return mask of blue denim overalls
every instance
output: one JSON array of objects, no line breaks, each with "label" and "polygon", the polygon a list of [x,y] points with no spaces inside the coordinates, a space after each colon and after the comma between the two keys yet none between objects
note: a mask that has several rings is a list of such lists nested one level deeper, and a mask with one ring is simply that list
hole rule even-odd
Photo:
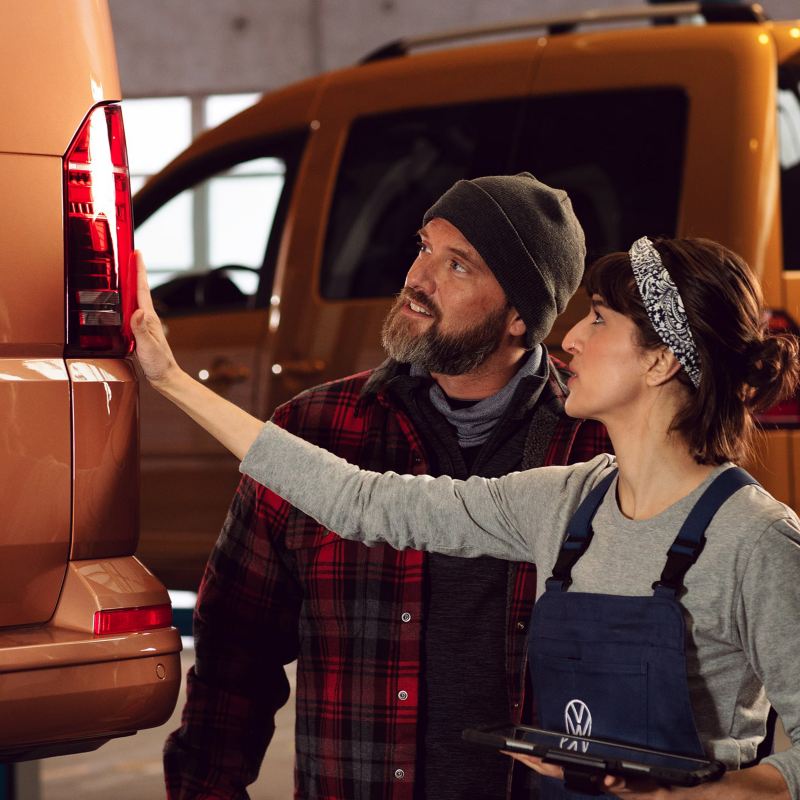
[{"label": "blue denim overalls", "polygon": [[[684,648],[685,631],[682,608],[677,599],[683,588],[683,578],[703,549],[706,528],[722,504],[742,486],[758,483],[740,468],[728,468],[712,482],[694,506],[668,552],[666,564],[652,596],[623,596],[568,592],[572,568],[588,548],[593,535],[592,520],[617,472],[606,477],[585,499],[569,522],[566,536],[551,577],[533,610],[529,652],[538,722],[541,727],[580,736],[608,739],[694,757],[705,757],[694,723],[688,688]],[[554,779],[542,778],[541,800],[576,800],[600,794],[596,777],[571,769],[567,775],[567,785]],[[565,744],[577,749],[578,741]]]}]

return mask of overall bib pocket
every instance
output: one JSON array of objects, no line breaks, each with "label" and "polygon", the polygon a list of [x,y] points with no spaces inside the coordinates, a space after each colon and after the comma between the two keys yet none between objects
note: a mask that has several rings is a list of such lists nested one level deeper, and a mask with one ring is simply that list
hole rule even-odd
[{"label": "overall bib pocket", "polygon": [[[534,700],[538,719],[542,727],[570,735],[610,739],[619,739],[620,731],[625,731],[625,737],[629,742],[644,743],[648,738],[647,725],[648,673],[647,664],[603,663],[559,657],[533,652]],[[578,742],[565,745],[577,748]],[[614,686],[614,691],[609,693],[609,686]]]}]

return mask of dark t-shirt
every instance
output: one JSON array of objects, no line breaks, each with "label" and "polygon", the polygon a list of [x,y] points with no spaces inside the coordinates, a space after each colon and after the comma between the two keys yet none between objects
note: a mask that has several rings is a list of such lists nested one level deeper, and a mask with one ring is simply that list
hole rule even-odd
[{"label": "dark t-shirt", "polygon": [[[463,728],[508,719],[509,704],[505,656],[506,617],[510,590],[509,563],[488,557],[465,559],[430,553],[427,559],[426,601],[423,639],[419,750],[416,800],[506,800],[509,758],[461,740]],[[398,392],[425,443],[430,475],[448,474],[461,479],[473,474],[494,478],[520,468],[527,426],[509,420],[507,411],[484,445],[461,449],[451,424],[429,403],[426,383],[411,382]],[[522,395],[529,399],[533,387],[528,384]]]}]

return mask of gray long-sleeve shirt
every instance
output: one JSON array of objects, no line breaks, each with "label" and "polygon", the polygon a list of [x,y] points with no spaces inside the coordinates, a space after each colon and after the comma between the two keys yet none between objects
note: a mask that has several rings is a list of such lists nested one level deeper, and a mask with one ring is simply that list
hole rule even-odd
[{"label": "gray long-sleeve shirt", "polygon": [[[708,528],[706,546],[685,579],[686,593],[681,599],[687,626],[687,665],[690,693],[698,731],[707,754],[735,768],[752,760],[763,734],[769,703],[775,706],[794,746],[765,760],[782,772],[794,800],[800,800],[800,686],[795,665],[800,649],[800,522],[794,512],[759,487],[743,487],[723,505]],[[537,564],[540,594],[556,560],[568,521],[583,498],[615,465],[608,454],[571,467],[547,467],[490,479],[474,477],[466,481],[363,471],[267,422],[240,469],[345,538],[469,557],[484,555],[513,560],[530,560]],[[722,465],[693,492],[651,519],[631,521],[620,513],[613,484],[594,519],[595,539],[573,571],[573,591],[628,595],[650,595],[652,583],[659,578],[669,547],[689,511],[712,479],[729,465]]]}]

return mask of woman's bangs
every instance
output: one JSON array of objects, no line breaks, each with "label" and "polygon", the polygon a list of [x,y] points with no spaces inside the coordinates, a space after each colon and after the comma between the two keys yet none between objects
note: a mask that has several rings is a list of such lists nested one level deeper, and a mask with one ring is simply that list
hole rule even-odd
[{"label": "woman's bangs", "polygon": [[590,297],[595,294],[600,295],[608,306],[613,310],[630,316],[633,310],[631,300],[638,296],[628,254],[620,252],[603,256],[592,264],[587,271],[584,286]]}]

